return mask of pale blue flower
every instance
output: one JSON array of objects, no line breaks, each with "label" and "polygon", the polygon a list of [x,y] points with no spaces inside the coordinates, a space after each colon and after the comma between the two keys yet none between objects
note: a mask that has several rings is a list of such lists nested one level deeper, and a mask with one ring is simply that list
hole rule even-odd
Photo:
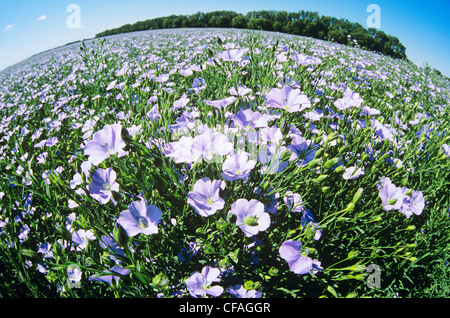
[{"label": "pale blue flower", "polygon": [[107,204],[110,200],[116,205],[112,195],[112,191],[119,191],[119,183],[115,182],[116,178],[116,173],[110,168],[106,169],[98,168],[94,173],[92,177],[91,183],[89,185],[89,193],[94,199],[98,201],[102,204]]},{"label": "pale blue flower", "polygon": [[292,271],[296,274],[306,274],[310,272],[314,273],[320,270],[321,263],[317,260],[312,259],[306,255],[307,251],[303,251],[302,242],[292,240],[288,240],[283,243],[279,249],[280,257],[287,261],[290,269]]},{"label": "pale blue flower", "polygon": [[126,143],[122,140],[121,135],[122,126],[119,124],[115,124],[113,125],[105,125],[102,130],[95,132],[91,141],[88,142],[84,148],[84,154],[89,156],[89,161],[94,165],[98,165],[106,159],[111,155],[117,155],[117,157],[122,157],[129,153],[124,150]]},{"label": "pale blue flower", "polygon": [[290,113],[295,112],[300,112],[305,109],[311,107],[311,103],[307,96],[301,93],[299,89],[293,89],[289,86],[285,86],[282,88],[272,88],[266,96],[266,101],[267,107],[283,109]]},{"label": "pale blue flower", "polygon": [[111,285],[113,284],[113,281],[117,284],[122,276],[125,276],[129,274],[130,270],[122,268],[122,267],[117,265],[112,267],[112,268],[108,270],[104,270],[102,274],[98,275],[92,275],[89,277],[89,281],[98,281],[105,282]]},{"label": "pale blue flower", "polygon": [[130,237],[136,236],[141,233],[145,235],[149,235],[153,234],[158,233],[158,225],[161,220],[162,213],[160,209],[154,205],[147,205],[145,200],[133,201],[129,206],[127,210],[121,212],[117,221],[125,230]]},{"label": "pale blue flower", "polygon": [[242,285],[233,285],[229,287],[228,287],[226,291],[234,297],[237,298],[261,298],[262,296],[262,291],[250,290],[245,289]]},{"label": "pale blue flower", "polygon": [[249,159],[249,154],[245,152],[240,152],[230,156],[229,155],[222,165],[222,176],[225,180],[230,181],[234,181],[240,179],[245,180],[249,177],[250,173],[255,166],[256,165],[256,161]]},{"label": "pale blue flower", "polygon": [[216,297],[221,295],[223,292],[223,287],[217,285],[211,286],[214,282],[220,282],[220,277],[221,273],[219,269],[210,267],[211,266],[204,266],[201,273],[197,271],[192,274],[185,282],[188,290],[192,297],[207,297],[208,295]]},{"label": "pale blue flower", "polygon": [[219,196],[221,188],[223,191],[226,185],[224,181],[220,180],[211,180],[205,177],[198,180],[194,185],[192,190],[188,194],[187,202],[194,208],[195,212],[204,217],[207,217],[214,214],[219,210],[223,208],[225,203],[223,199]]},{"label": "pale blue flower", "polygon": [[262,231],[264,231],[270,226],[271,222],[270,215],[266,212],[262,203],[257,200],[253,199],[249,201],[245,199],[237,199],[232,205],[231,209],[228,214],[228,219],[232,215],[236,215],[236,225],[243,231],[245,236],[250,237],[255,235]]}]

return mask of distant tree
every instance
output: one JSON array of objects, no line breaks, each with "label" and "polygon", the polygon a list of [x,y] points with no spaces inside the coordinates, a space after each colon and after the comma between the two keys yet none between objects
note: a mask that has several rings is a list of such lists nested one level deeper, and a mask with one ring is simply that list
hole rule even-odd
[{"label": "distant tree", "polygon": [[279,32],[284,32],[284,27],[285,23],[278,21],[274,21],[273,24],[273,30]]},{"label": "distant tree", "polygon": [[336,42],[342,44],[348,43],[347,42],[347,37],[341,29],[333,29],[328,32],[327,39],[330,41]]},{"label": "distant tree", "polygon": [[190,15],[174,15],[146,20],[124,25],[114,29],[106,30],[96,35],[98,37],[121,33],[153,29],[191,27],[195,28],[210,27],[227,28],[231,27],[243,29],[244,28],[269,31],[275,31],[327,40],[343,44],[347,44],[349,38],[356,41],[363,48],[382,53],[397,58],[406,58],[406,49],[396,37],[389,36],[382,31],[374,28],[365,29],[361,24],[352,22],[346,19],[338,19],[334,17],[320,16],[317,12],[305,11],[293,12],[260,10],[262,11],[250,11],[245,15],[230,11],[215,11],[206,13],[200,12]]},{"label": "distant tree", "polygon": [[273,28],[272,21],[268,19],[264,18],[251,18],[248,22],[247,26],[250,29],[260,30],[273,31]]},{"label": "distant tree", "polygon": [[305,24],[303,20],[291,20],[287,25],[286,30],[287,28],[287,33],[291,34],[298,35],[304,34],[304,30]]},{"label": "distant tree", "polygon": [[232,21],[231,26],[234,28],[247,28],[247,20],[245,16],[241,14],[233,18]]}]

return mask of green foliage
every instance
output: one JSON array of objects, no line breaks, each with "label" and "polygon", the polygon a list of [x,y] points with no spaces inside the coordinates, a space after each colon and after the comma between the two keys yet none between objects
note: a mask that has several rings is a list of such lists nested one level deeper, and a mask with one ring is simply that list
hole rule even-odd
[{"label": "green foliage", "polygon": [[363,28],[359,23],[350,22],[346,19],[338,19],[326,16],[319,16],[318,12],[303,11],[295,12],[261,10],[249,12],[245,15],[230,11],[217,11],[206,13],[199,12],[192,15],[173,15],[160,18],[156,18],[125,25],[98,33],[95,37],[102,37],[116,34],[147,30],[174,28],[181,28],[200,27],[249,29],[280,32],[290,34],[306,36],[344,44],[348,43],[348,35],[353,40],[357,40],[358,45],[362,48],[396,58],[406,59],[406,49],[400,42],[398,38],[387,35],[381,30]]}]

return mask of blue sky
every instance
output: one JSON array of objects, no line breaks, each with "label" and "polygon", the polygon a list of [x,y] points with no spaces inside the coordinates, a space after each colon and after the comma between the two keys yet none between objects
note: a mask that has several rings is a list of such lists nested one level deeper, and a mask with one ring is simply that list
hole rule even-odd
[{"label": "blue sky", "polygon": [[[396,36],[405,45],[408,58],[422,67],[425,62],[439,70],[448,77],[450,76],[450,0],[433,0],[429,1],[409,0],[392,1],[380,0],[344,0],[340,1],[326,0],[223,0],[219,1],[191,0],[153,0],[149,1],[139,0],[41,0],[37,1],[25,0],[1,0],[0,5],[0,70],[23,60],[32,55],[70,42],[94,37],[96,33],[125,24],[173,14],[188,14],[218,10],[230,10],[243,13],[255,10],[284,10],[290,12],[304,10],[317,12],[322,15],[344,18],[361,24],[366,27],[366,21],[370,14],[365,10],[369,4],[377,4],[381,10],[381,30],[390,35]],[[76,4],[80,8],[81,28],[68,28],[67,19],[74,12],[67,12],[67,7],[71,4]]]}]

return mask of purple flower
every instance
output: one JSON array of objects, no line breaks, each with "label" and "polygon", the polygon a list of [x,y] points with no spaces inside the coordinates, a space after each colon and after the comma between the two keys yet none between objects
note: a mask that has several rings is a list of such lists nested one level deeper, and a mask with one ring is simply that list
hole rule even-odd
[{"label": "purple flower", "polygon": [[301,212],[305,209],[302,203],[302,199],[299,193],[294,193],[291,191],[287,191],[284,197],[283,196],[283,200],[287,207],[289,211],[294,213]]},{"label": "purple flower", "polygon": [[219,132],[213,132],[210,130],[208,130],[203,133],[195,137],[191,148],[201,154],[204,159],[208,160],[212,160],[215,155],[223,156],[231,152],[233,148],[233,144],[229,141],[227,136]]},{"label": "purple flower", "polygon": [[103,271],[103,274],[99,275],[92,275],[89,277],[89,281],[98,281],[105,282],[111,285],[112,285],[112,281],[114,280],[116,284],[117,284],[121,277],[129,274],[130,270],[122,268],[123,267],[115,265],[111,269]]},{"label": "purple flower", "polygon": [[46,159],[48,155],[47,151],[42,153],[37,156],[37,163],[40,164],[45,164]]},{"label": "purple flower", "polygon": [[89,156],[89,160],[93,165],[97,165],[102,162],[106,159],[111,155],[116,155],[120,158],[128,153],[122,149],[127,146],[121,137],[121,132],[122,128],[120,124],[115,124],[113,125],[105,125],[103,129],[93,134],[92,140],[87,143],[84,149],[84,154]]},{"label": "purple flower", "polygon": [[450,157],[450,146],[447,144],[443,144],[442,147],[443,150],[446,155]]},{"label": "purple flower", "polygon": [[154,205],[147,205],[145,200],[133,201],[129,206],[127,210],[121,212],[117,221],[120,224],[130,237],[133,237],[141,233],[145,235],[149,235],[153,234],[158,233],[158,228],[157,226],[161,220],[162,213],[160,209]]},{"label": "purple flower", "polygon": [[119,191],[119,184],[115,182],[116,177],[116,173],[110,168],[106,169],[98,168],[94,173],[92,177],[91,183],[89,185],[89,193],[94,199],[98,201],[102,204],[107,204],[111,200],[115,205],[116,203],[112,196],[112,191]]},{"label": "purple flower", "polygon": [[[80,282],[82,277],[82,273],[80,269],[77,265],[73,264],[71,266],[70,264],[67,268],[68,279],[70,283],[78,283]],[[75,286],[77,286],[76,284]]]},{"label": "purple flower", "polygon": [[265,231],[270,225],[270,215],[266,212],[265,212],[263,203],[259,202],[258,200],[252,199],[250,202],[245,199],[239,199],[233,203],[231,209],[228,214],[228,219],[232,214],[236,216],[236,223],[241,229],[247,237],[251,237],[261,231]]},{"label": "purple flower", "polygon": [[200,248],[200,247],[196,242],[193,242],[189,243],[189,249],[183,248],[179,254],[178,252],[178,260],[181,262],[188,261],[192,259],[198,252]]},{"label": "purple flower", "polygon": [[291,144],[287,148],[292,151],[291,157],[290,157],[289,161],[293,161],[299,159],[296,166],[304,166],[314,159],[317,150],[319,146],[312,141],[313,140],[308,140],[301,136],[297,136],[293,138]]},{"label": "purple flower", "polygon": [[303,114],[303,117],[310,120],[311,121],[319,121],[324,115],[323,116],[323,111],[319,109],[314,109],[311,111]]},{"label": "purple flower", "polygon": [[249,160],[249,154],[245,152],[241,152],[230,156],[229,155],[222,165],[222,169],[223,171],[222,176],[225,180],[230,181],[234,181],[239,179],[243,179],[243,180],[247,179],[251,171],[256,165],[256,161],[252,160]]},{"label": "purple flower", "polygon": [[343,178],[346,180],[350,180],[355,179],[361,176],[362,175],[364,175],[364,168],[359,168],[355,166],[351,166],[351,167],[346,168],[345,173],[344,171]]},{"label": "purple flower", "polygon": [[260,129],[260,138],[262,142],[280,144],[283,137],[283,135],[280,128],[276,127],[277,126],[273,126],[271,127],[264,127]]},{"label": "purple flower", "polygon": [[248,50],[249,49],[230,49],[232,50],[227,50],[223,51],[218,54],[219,58],[223,60],[223,61],[240,62],[242,59],[244,55]]},{"label": "purple flower", "polygon": [[121,111],[117,113],[116,116],[117,119],[124,120],[128,119],[130,115],[128,111],[126,115],[124,112],[125,111]]},{"label": "purple flower", "polygon": [[231,117],[231,119],[235,124],[236,125],[247,131],[248,130],[252,129],[257,128],[267,127],[268,125],[267,119],[259,112],[249,109],[243,110],[241,109],[235,114]]},{"label": "purple flower", "polygon": [[343,92],[343,97],[335,101],[334,104],[335,107],[340,110],[345,110],[352,107],[359,107],[363,102],[363,100],[358,93],[355,92],[348,88]]},{"label": "purple flower", "polygon": [[52,246],[50,243],[46,242],[39,246],[37,253],[41,253],[44,254],[43,258],[49,258],[53,257]]},{"label": "purple flower", "polygon": [[89,240],[95,240],[95,236],[93,232],[90,230],[87,231],[83,229],[81,229],[77,231],[72,233],[72,241],[76,244],[77,250],[82,250],[86,248]]},{"label": "purple flower", "polygon": [[230,88],[229,92],[231,95],[238,96],[242,97],[252,92],[252,90],[246,86],[238,85],[237,91],[236,88],[234,86]]},{"label": "purple flower", "polygon": [[398,209],[402,206],[403,202],[404,195],[401,188],[395,186],[395,185],[391,183],[387,183],[379,189],[379,196],[382,202],[383,208],[385,211],[389,211],[393,209]]},{"label": "purple flower", "polygon": [[274,188],[270,185],[266,193],[260,193],[260,188],[255,188],[255,192],[261,197],[261,201],[265,202],[264,203],[266,213],[267,212],[270,214],[276,214],[278,211],[278,207],[279,209],[280,201],[279,203],[280,196],[279,192],[273,192]]},{"label": "purple flower", "polygon": [[282,145],[281,148],[278,144],[270,143],[263,148],[259,151],[258,158],[259,162],[263,164],[260,170],[261,174],[272,174],[281,172],[285,170],[288,166],[288,162],[281,160],[281,155],[288,149]]},{"label": "purple flower", "polygon": [[186,107],[190,100],[185,92],[180,98],[173,103],[173,108],[174,110]]},{"label": "purple flower", "polygon": [[371,128],[374,129],[374,133],[382,140],[389,140],[394,141],[394,135],[392,131],[385,125],[380,122],[376,119],[372,119],[371,121],[370,119]]},{"label": "purple flower", "polygon": [[[402,204],[399,210],[402,213],[408,218],[412,216],[413,214],[420,215],[424,209],[425,203],[423,195],[424,194],[420,191],[413,191],[406,189],[408,188],[403,188],[403,192],[404,196]],[[409,191],[411,191],[411,196],[405,194]]]},{"label": "purple flower", "polygon": [[220,110],[223,109],[224,109],[229,105],[233,103],[233,102],[237,100],[237,98],[233,96],[225,98],[218,100],[206,100],[205,102],[206,104],[214,107]]},{"label": "purple flower", "polygon": [[229,287],[228,287],[226,291],[230,294],[236,298],[261,298],[262,296],[262,291],[250,290],[245,289],[242,285],[234,285]]},{"label": "purple flower", "polygon": [[161,116],[159,112],[159,108],[157,104],[156,105],[152,107],[148,113],[146,114],[150,121],[157,121]]},{"label": "purple flower", "polygon": [[292,271],[296,274],[306,274],[312,271],[313,273],[318,271],[320,268],[320,262],[311,258],[307,256],[302,254],[302,243],[299,241],[288,240],[283,243],[279,249],[280,257],[287,261],[290,269]]},{"label": "purple flower", "polygon": [[48,139],[47,140],[45,146],[47,147],[51,147],[55,145],[56,145],[57,141],[58,143],[58,138],[56,137],[52,137]]},{"label": "purple flower", "polygon": [[368,106],[365,106],[361,107],[361,115],[363,115],[372,116],[381,114],[381,112],[379,110],[372,108]]},{"label": "purple flower", "polygon": [[[310,224],[312,225],[312,228],[313,230],[320,224],[315,222],[312,214],[310,210],[308,209],[304,209],[303,214],[301,220],[301,226],[304,227]],[[319,240],[322,234],[322,232],[320,229],[315,231],[315,235],[314,238],[315,240]]]},{"label": "purple flower", "polygon": [[291,54],[290,57],[295,63],[302,65],[317,65],[321,63],[322,63],[321,59],[312,56],[299,53],[294,53],[296,54]]},{"label": "purple flower", "polygon": [[195,140],[193,137],[187,136],[182,136],[178,141],[170,142],[167,147],[164,151],[165,156],[173,159],[175,163],[191,163],[195,162],[201,158],[202,154],[203,153],[193,147]]},{"label": "purple flower", "polygon": [[30,227],[29,229],[28,225],[24,224],[21,228],[18,234],[19,242],[22,243],[27,239],[30,231]]},{"label": "purple flower", "polygon": [[225,182],[221,180],[214,180],[212,181],[208,178],[201,178],[193,185],[193,190],[188,193],[187,201],[194,209],[198,214],[204,217],[207,217],[214,214],[219,210],[223,208],[225,203],[223,199],[219,195],[220,189],[225,189]]},{"label": "purple flower", "polygon": [[117,82],[117,80],[114,80],[110,83],[109,84],[106,89],[108,91],[114,88],[115,88],[115,86]]},{"label": "purple flower", "polygon": [[425,203],[423,195],[424,194],[420,191],[413,191],[411,197],[412,200],[411,201],[410,205],[413,213],[417,215],[420,215],[424,209]]},{"label": "purple flower", "polygon": [[204,79],[202,78],[195,78],[193,82],[192,86],[189,90],[190,92],[194,91],[192,92],[198,93],[206,88],[206,83]]},{"label": "purple flower", "polygon": [[205,266],[202,270],[202,272],[194,272],[185,282],[188,290],[192,297],[207,297],[207,295],[213,296],[215,297],[220,296],[223,292],[223,287],[215,285],[214,287],[210,285],[215,282],[221,282],[219,277],[221,273],[219,269],[210,267],[211,266]]},{"label": "purple flower", "polygon": [[75,189],[75,187],[79,185],[83,182],[81,174],[77,173],[73,176],[73,177],[71,181],[70,180],[70,185],[71,189]]},{"label": "purple flower", "polygon": [[278,108],[283,109],[291,113],[294,112],[300,112],[305,109],[311,107],[311,103],[306,95],[302,94],[299,89],[293,89],[289,86],[284,86],[282,89],[278,88],[272,88],[266,96],[266,103],[268,107],[274,108]]},{"label": "purple flower", "polygon": [[125,256],[125,252],[124,248],[119,245],[112,235],[107,235],[109,236],[102,236],[100,240],[99,241],[99,245],[100,247],[105,249],[109,252],[113,252],[110,255],[110,259],[111,259],[117,262],[116,263],[120,262],[116,257],[115,255]]}]

